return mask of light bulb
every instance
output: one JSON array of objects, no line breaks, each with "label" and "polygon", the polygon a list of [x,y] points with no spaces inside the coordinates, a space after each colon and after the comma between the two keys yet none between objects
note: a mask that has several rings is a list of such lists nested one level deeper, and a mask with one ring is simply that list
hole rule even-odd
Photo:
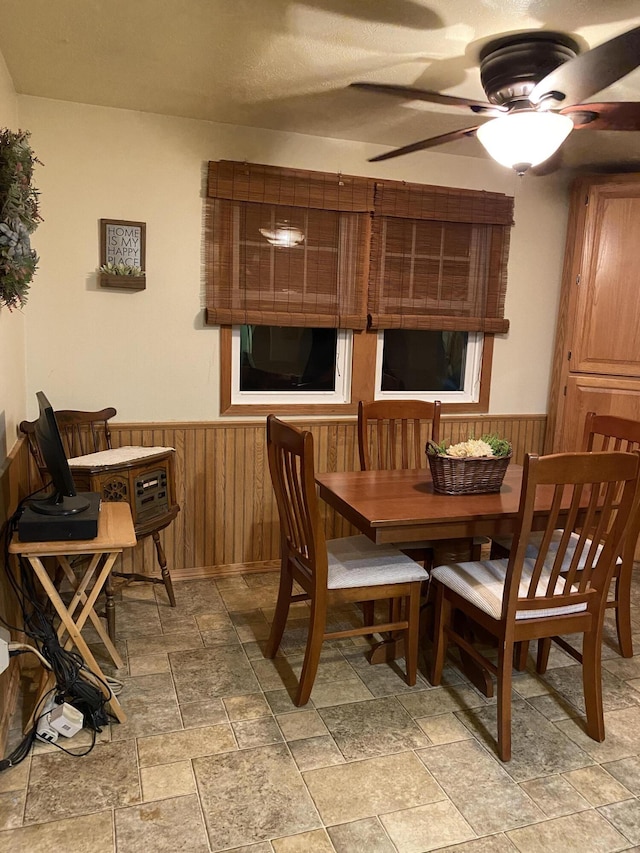
[{"label": "light bulb", "polygon": [[275,229],[259,229],[260,232],[271,245],[284,248],[291,248],[296,246],[303,242],[305,238],[304,233],[298,228],[285,221],[276,223]]}]

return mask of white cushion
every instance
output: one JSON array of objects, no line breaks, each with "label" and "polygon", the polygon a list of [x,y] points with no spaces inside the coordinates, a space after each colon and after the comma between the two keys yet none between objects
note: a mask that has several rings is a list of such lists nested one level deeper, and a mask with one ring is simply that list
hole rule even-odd
[{"label": "white cushion", "polygon": [[420,565],[393,546],[377,545],[364,535],[353,536],[327,541],[328,561],[328,589],[337,589],[428,580],[428,574]]},{"label": "white cushion", "polygon": [[[500,619],[502,612],[502,601],[508,560],[491,560],[439,566],[432,570],[432,576],[494,619]],[[533,611],[526,610],[516,611],[516,619],[529,619],[570,614],[586,610],[586,602]],[[523,598],[527,597],[529,583],[534,566],[534,560],[525,560],[519,587],[519,597]],[[544,596],[550,572],[546,570],[542,574],[538,587],[541,596]],[[560,577],[556,585],[556,593],[562,593],[565,581]]]},{"label": "white cushion", "polygon": [[[530,534],[525,554],[527,558],[535,559],[538,555],[540,544],[544,535],[544,531],[530,532]],[[563,566],[568,568],[579,540],[579,535],[572,531],[563,562]],[[557,551],[564,531],[561,528],[553,531],[548,551],[549,555]],[[578,564],[578,568],[583,568],[591,545],[591,539],[586,539],[583,549],[582,556]],[[507,537],[503,539],[496,539],[495,542],[507,550],[511,550],[513,537]],[[596,557],[599,557],[603,547],[600,543],[596,552]],[[618,556],[616,563],[620,565],[622,561]]]}]

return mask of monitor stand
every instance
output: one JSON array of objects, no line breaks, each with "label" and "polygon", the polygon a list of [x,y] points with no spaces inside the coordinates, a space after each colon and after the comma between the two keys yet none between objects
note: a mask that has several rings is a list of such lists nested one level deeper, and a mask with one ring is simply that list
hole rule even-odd
[{"label": "monitor stand", "polygon": [[68,516],[83,512],[90,507],[90,501],[85,497],[80,494],[73,496],[62,496],[58,494],[39,500],[30,500],[29,505],[35,512],[49,516]]}]

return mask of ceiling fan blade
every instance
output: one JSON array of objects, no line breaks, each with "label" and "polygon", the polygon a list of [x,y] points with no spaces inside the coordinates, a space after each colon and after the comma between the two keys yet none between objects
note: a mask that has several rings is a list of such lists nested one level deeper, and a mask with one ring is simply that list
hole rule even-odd
[{"label": "ceiling fan blade", "polygon": [[552,101],[571,104],[582,101],[605,88],[630,72],[640,65],[640,26],[639,26],[563,63],[537,83],[528,97],[533,104],[539,104],[550,95]]},{"label": "ceiling fan blade", "polygon": [[407,86],[361,82],[354,82],[349,86],[357,88],[384,94],[389,94],[409,100],[421,100],[439,104],[460,107],[469,107],[473,112],[478,112],[498,115],[506,111],[506,107],[498,106],[476,100],[445,95],[440,93]]},{"label": "ceiling fan blade", "polygon": [[561,114],[568,115],[574,121],[574,129],[610,130],[619,131],[640,131],[640,102],[611,102],[607,103],[591,103],[574,105],[560,110]]},{"label": "ceiling fan blade", "polygon": [[406,146],[385,153],[369,159],[369,162],[377,162],[433,147],[453,141],[468,136],[474,136],[478,126],[455,131],[410,144]]}]

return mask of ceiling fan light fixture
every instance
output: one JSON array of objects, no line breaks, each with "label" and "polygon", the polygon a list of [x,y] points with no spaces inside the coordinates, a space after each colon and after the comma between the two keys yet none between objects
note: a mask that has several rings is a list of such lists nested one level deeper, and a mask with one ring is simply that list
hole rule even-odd
[{"label": "ceiling fan light fixture", "polygon": [[260,232],[271,245],[282,248],[292,248],[302,243],[305,239],[305,235],[303,231],[295,226],[291,225],[288,221],[277,222],[273,229],[267,229],[263,228],[259,229]]},{"label": "ceiling fan light fixture", "polygon": [[521,175],[528,168],[542,163],[555,153],[574,128],[574,124],[568,116],[548,112],[522,111],[488,121],[480,126],[477,131],[477,137],[492,158],[502,165],[514,169]]}]

